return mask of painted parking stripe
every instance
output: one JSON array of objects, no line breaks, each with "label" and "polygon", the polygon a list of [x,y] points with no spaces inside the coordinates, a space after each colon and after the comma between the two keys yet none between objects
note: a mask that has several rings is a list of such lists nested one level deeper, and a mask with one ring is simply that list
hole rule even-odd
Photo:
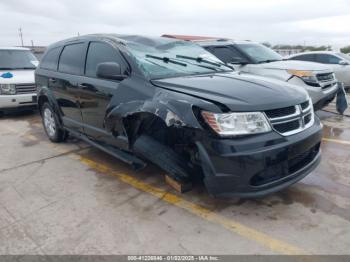
[{"label": "painted parking stripe", "polygon": [[333,139],[328,138],[324,138],[321,140],[328,142],[332,142],[346,145],[350,145],[350,141],[343,140]]},{"label": "painted parking stripe", "polygon": [[146,192],[170,204],[174,205],[210,222],[221,225],[232,232],[237,234],[247,239],[254,241],[267,248],[273,251],[281,254],[294,255],[307,254],[307,252],[295,246],[280,240],[274,238],[266,234],[244,225],[236,221],[224,217],[206,208],[186,200],[179,196],[166,191],[143,182],[128,175],[120,173],[104,165],[84,157],[80,157],[80,161],[91,168],[102,173],[107,173],[116,176],[123,182],[144,192]]}]

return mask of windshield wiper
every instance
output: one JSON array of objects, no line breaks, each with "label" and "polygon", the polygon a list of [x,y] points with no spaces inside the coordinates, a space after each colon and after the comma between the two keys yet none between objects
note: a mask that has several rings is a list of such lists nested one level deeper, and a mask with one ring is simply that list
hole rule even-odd
[{"label": "windshield wiper", "polygon": [[176,55],[177,58],[187,59],[195,61],[201,63],[201,62],[205,63],[219,67],[223,66],[227,66],[223,63],[215,62],[205,59],[201,57],[193,57],[181,55]]},{"label": "windshield wiper", "polygon": [[278,59],[266,59],[268,60],[263,60],[258,62],[258,64],[264,63],[268,63],[278,61],[282,61]]},{"label": "windshield wiper", "polygon": [[183,66],[187,66],[187,64],[180,62],[177,61],[167,57],[153,56],[155,55],[146,54],[147,59],[148,58],[152,58],[155,59],[160,60],[166,63],[171,63]]},{"label": "windshield wiper", "polygon": [[0,67],[0,70],[14,70],[17,68],[4,67]]}]

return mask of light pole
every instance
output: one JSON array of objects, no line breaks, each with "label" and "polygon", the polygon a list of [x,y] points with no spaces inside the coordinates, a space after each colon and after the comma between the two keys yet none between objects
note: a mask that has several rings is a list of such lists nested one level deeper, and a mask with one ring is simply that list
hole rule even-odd
[{"label": "light pole", "polygon": [[21,42],[21,46],[24,46],[23,41],[23,37],[22,28],[19,28],[19,34]]}]

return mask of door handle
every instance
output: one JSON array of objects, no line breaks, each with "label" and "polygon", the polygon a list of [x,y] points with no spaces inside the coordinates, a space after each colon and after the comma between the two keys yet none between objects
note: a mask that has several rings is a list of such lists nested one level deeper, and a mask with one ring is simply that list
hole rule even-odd
[{"label": "door handle", "polygon": [[88,88],[88,85],[86,84],[79,84],[78,87],[84,89]]},{"label": "door handle", "polygon": [[82,84],[78,84],[78,87],[83,90],[86,91],[97,93],[100,91],[94,86],[89,84],[83,83]]},{"label": "door handle", "polygon": [[52,83],[56,83],[57,79],[56,81],[56,78],[49,78],[49,82]]}]

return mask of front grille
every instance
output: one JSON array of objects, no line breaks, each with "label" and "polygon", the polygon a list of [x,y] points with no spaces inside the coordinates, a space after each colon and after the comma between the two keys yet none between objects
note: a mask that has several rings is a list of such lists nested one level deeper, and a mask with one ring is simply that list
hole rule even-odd
[{"label": "front grille", "polygon": [[17,84],[15,85],[16,89],[16,93],[19,94],[23,94],[36,93],[36,88],[35,84]]},{"label": "front grille", "polygon": [[306,101],[302,103],[294,106],[270,110],[265,111],[265,113],[268,118],[273,129],[282,135],[286,136],[298,133],[309,127],[313,124],[313,119],[314,115],[311,101]]},{"label": "front grille", "polygon": [[265,114],[270,118],[275,118],[282,117],[286,115],[290,115],[295,113],[296,111],[296,110],[295,106],[290,106],[292,107],[287,107],[278,109],[270,110],[265,111]]},{"label": "front grille", "polygon": [[317,74],[316,76],[318,80],[318,81],[322,82],[326,82],[333,81],[334,79],[334,74],[332,73],[323,73],[321,74]]},{"label": "front grille", "polygon": [[293,130],[299,129],[300,127],[300,123],[299,119],[296,120],[279,124],[275,124],[274,126],[275,130],[276,130],[280,133],[284,133],[289,132]]},{"label": "front grille", "polygon": [[310,101],[306,101],[306,102],[300,104],[300,105],[303,111],[304,110],[308,108],[310,103],[308,102]]},{"label": "front grille", "polygon": [[312,115],[310,114],[305,116],[304,117],[304,122],[306,126],[308,123],[310,123],[311,119],[312,119]]}]

